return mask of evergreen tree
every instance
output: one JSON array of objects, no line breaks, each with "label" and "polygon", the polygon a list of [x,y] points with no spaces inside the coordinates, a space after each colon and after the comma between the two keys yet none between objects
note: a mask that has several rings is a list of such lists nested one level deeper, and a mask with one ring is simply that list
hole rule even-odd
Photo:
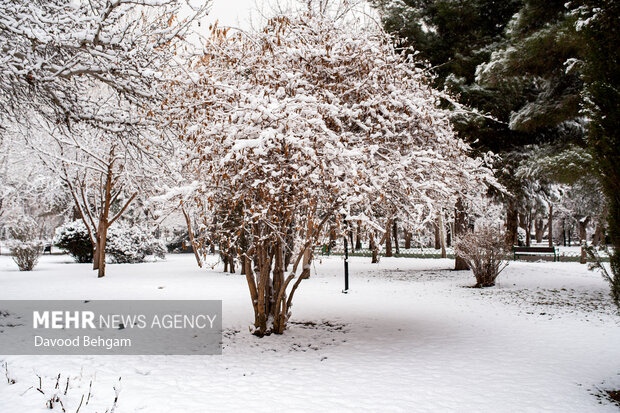
[{"label": "evergreen tree", "polygon": [[[512,195],[505,200],[509,211],[509,239],[515,239],[519,214],[531,209],[531,181],[519,178],[517,171],[528,158],[525,154],[537,146],[551,147],[558,152],[574,150],[575,146],[585,148],[586,122],[580,110],[582,99],[582,77],[584,45],[575,27],[575,5],[556,0],[526,0],[501,2],[477,0],[439,0],[433,1],[411,0],[400,1],[376,0],[384,16],[384,24],[389,31],[405,39],[404,43],[420,51],[420,56],[429,61],[439,86],[445,87],[458,98],[459,103],[491,116],[481,116],[473,112],[453,110],[452,122],[459,135],[481,151],[491,150],[501,155],[502,163],[498,165],[498,177]],[[535,183],[545,185],[552,182]]]},{"label": "evergreen tree", "polygon": [[583,36],[583,42],[586,46],[584,80],[586,85],[587,111],[590,121],[588,144],[593,156],[596,170],[607,199],[608,219],[608,234],[614,248],[611,255],[611,274],[609,279],[612,289],[612,295],[616,304],[620,307],[620,155],[620,132],[618,128],[620,121],[620,43],[620,26],[618,22],[620,14],[620,3],[613,0],[585,0],[579,10],[576,28],[580,30]]}]

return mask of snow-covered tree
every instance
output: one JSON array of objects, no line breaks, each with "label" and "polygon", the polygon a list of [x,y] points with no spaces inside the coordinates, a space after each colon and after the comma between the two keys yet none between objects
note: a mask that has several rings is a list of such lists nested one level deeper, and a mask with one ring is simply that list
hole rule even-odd
[{"label": "snow-covered tree", "polygon": [[[185,0],[97,0],[68,2],[63,0],[42,1],[2,0],[0,4],[0,48],[2,55],[0,62],[0,117],[5,125],[9,121],[28,122],[34,113],[44,117],[54,124],[70,128],[74,122],[88,122],[109,130],[130,129],[142,120],[127,108],[152,110],[146,103],[159,97],[157,85],[164,76],[164,68],[175,64],[177,51],[184,45],[183,40],[194,21],[204,15],[210,2],[206,1],[195,9]],[[189,17],[183,19],[179,15],[181,11]]]},{"label": "snow-covered tree", "polygon": [[[452,207],[457,196],[482,192],[491,176],[483,161],[467,157],[468,146],[455,138],[445,113],[436,107],[441,95],[428,86],[424,75],[393,51],[391,39],[378,28],[357,27],[344,19],[335,19],[310,11],[294,17],[281,16],[271,19],[262,32],[250,35],[215,28],[202,57],[195,63],[193,80],[172,90],[169,116],[190,150],[187,162],[200,182],[194,201],[205,208],[204,224],[218,235],[221,244],[241,254],[255,315],[255,335],[284,332],[295,291],[310,274],[312,250],[326,233],[327,223],[342,227],[345,222],[360,223],[382,232],[393,217],[417,227],[435,219],[441,208]],[[292,267],[287,269],[286,256],[290,255]]]},{"label": "snow-covered tree", "polygon": [[22,132],[50,169],[62,178],[72,195],[76,208],[87,227],[95,250],[94,264],[101,278],[105,273],[105,243],[107,230],[126,210],[131,202],[159,172],[155,166],[161,148],[171,142],[153,138],[152,127],[159,118],[161,105],[165,95],[161,85],[168,81],[172,68],[182,63],[182,52],[188,47],[187,36],[191,34],[191,27],[207,10],[209,2],[201,2],[196,8],[184,0],[98,0],[68,3],[63,1],[20,1],[2,1],[0,19],[0,48],[4,56],[0,59],[0,117],[4,123],[26,125]]},{"label": "snow-covered tree", "polygon": [[80,125],[74,126],[72,134],[56,133],[42,133],[27,137],[28,144],[44,163],[46,167],[61,179],[71,196],[75,209],[87,228],[93,247],[93,269],[98,270],[98,276],[102,278],[105,274],[105,254],[108,229],[127,211],[131,204],[137,197],[146,195],[157,188],[157,182],[166,169],[159,157],[167,148],[158,141],[142,136],[128,136],[124,134],[112,133],[96,128]]},{"label": "snow-covered tree", "polygon": [[22,217],[28,217],[36,222],[37,233],[31,235],[43,239],[50,239],[56,226],[63,222],[64,216],[70,212],[72,203],[68,193],[61,179],[56,176],[50,176],[49,172],[33,153],[25,149],[24,140],[14,136],[3,136],[0,145],[0,228],[8,221],[18,220]]}]

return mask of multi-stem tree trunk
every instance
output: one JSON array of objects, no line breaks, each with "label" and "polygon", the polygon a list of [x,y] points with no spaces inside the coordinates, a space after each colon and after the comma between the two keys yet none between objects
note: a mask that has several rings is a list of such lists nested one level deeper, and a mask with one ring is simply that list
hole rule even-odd
[{"label": "multi-stem tree trunk", "polygon": [[[455,208],[454,237],[457,238],[467,232],[467,216],[463,202],[461,198],[459,198],[456,203]],[[468,270],[469,267],[464,259],[457,253],[455,255],[455,267],[454,269],[458,271],[463,270]]]},{"label": "multi-stem tree trunk", "polygon": [[[312,258],[312,247],[317,242],[326,222],[332,215],[334,208],[326,213],[320,224],[316,225],[309,219],[305,230],[304,243],[297,252],[291,270],[286,278],[284,265],[286,249],[281,235],[286,233],[286,225],[278,231],[265,233],[265,226],[261,224],[254,224],[250,234],[255,241],[247,251],[245,262],[246,267],[245,274],[249,289],[255,316],[254,329],[254,334],[260,337],[271,334],[282,334],[286,328],[294,295],[301,282],[310,276]],[[296,273],[301,263],[301,274]],[[291,282],[293,287],[287,290]],[[273,231],[270,225],[268,231]]]},{"label": "multi-stem tree trunk", "polygon": [[[253,269],[251,259],[245,260],[246,266],[246,277],[250,290],[255,317],[254,326],[254,334],[260,337],[271,334],[282,334],[286,328],[294,294],[302,280],[309,278],[310,274],[310,266],[312,259],[311,249],[308,245],[298,257],[289,276],[285,280],[284,259],[284,250],[281,242],[277,241],[273,243],[263,242],[255,246],[256,252]],[[302,263],[302,271],[287,296],[287,288],[295,277],[295,273],[300,262]]]}]

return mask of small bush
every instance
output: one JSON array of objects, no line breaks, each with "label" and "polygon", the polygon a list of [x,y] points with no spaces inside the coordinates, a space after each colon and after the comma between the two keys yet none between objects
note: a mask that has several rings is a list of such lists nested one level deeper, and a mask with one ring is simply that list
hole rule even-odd
[{"label": "small bush", "polygon": [[32,271],[38,262],[38,261],[44,250],[44,245],[42,241],[38,240],[33,241],[19,242],[12,242],[8,244],[12,252],[12,257],[14,261],[18,266],[20,271]]},{"label": "small bush", "polygon": [[476,278],[477,283],[474,287],[487,287],[494,286],[497,277],[507,265],[506,256],[508,252],[508,248],[505,243],[505,237],[501,230],[495,225],[482,225],[474,231],[471,231],[459,236],[454,245],[455,253],[464,259]]},{"label": "small bush", "polygon": [[106,246],[106,252],[114,263],[136,263],[143,262],[146,256],[153,256],[164,259],[166,251],[166,246],[161,240],[157,239],[149,232],[139,227],[121,223],[121,224],[110,227],[108,231],[108,236]]},{"label": "small bush", "polygon": [[87,229],[83,222],[79,220],[67,223],[56,230],[54,241],[55,245],[67,251],[74,259],[77,263],[91,263],[93,259],[93,249]]},{"label": "small bush", "polygon": [[44,249],[44,243],[39,239],[37,239],[38,226],[32,218],[28,217],[21,217],[11,222],[7,227],[11,240],[8,245],[12,253],[12,257],[14,261],[18,266],[20,271],[32,271],[36,265]]},{"label": "small bush", "polygon": [[599,270],[603,276],[603,278],[610,284],[610,294],[615,305],[620,309],[620,262],[610,249],[605,245],[601,248],[610,259],[609,266],[609,271],[605,266],[602,258],[596,250],[594,246],[590,245],[585,247],[586,252],[590,260],[589,269],[592,270]]}]

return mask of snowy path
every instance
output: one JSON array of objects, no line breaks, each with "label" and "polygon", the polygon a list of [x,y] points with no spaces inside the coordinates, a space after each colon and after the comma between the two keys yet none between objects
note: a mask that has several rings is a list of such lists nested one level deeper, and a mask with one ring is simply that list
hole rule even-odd
[{"label": "snowy path", "polygon": [[[0,256],[0,299],[223,299],[224,311],[224,351],[222,356],[135,356],[63,357],[0,356],[0,360],[8,362],[9,375],[18,381],[12,386],[0,380],[0,412],[45,412],[45,397],[29,386],[38,387],[37,374],[42,376],[44,390],[53,388],[58,374],[71,376],[69,390],[63,400],[68,412],[74,411],[93,380],[93,390],[89,406],[82,406],[80,412],[102,412],[111,407],[119,375],[122,385],[116,413],[137,412],[275,411],[538,412],[617,412],[619,408],[595,396],[603,389],[620,388],[620,316],[616,315],[607,298],[607,287],[599,275],[576,263],[510,263],[496,288],[481,290],[463,287],[474,283],[470,272],[450,272],[451,260],[382,259],[378,265],[371,265],[368,258],[354,258],[351,265],[351,294],[342,294],[342,258],[324,258],[315,264],[317,272],[299,288],[293,310],[293,325],[284,336],[257,339],[246,330],[252,318],[245,277],[197,269],[191,255],[169,256],[166,262],[131,265],[110,265],[107,278],[98,281],[88,265],[74,264],[66,256],[45,256],[34,273],[18,273],[9,257]],[[314,320],[315,326],[303,324]]]}]

